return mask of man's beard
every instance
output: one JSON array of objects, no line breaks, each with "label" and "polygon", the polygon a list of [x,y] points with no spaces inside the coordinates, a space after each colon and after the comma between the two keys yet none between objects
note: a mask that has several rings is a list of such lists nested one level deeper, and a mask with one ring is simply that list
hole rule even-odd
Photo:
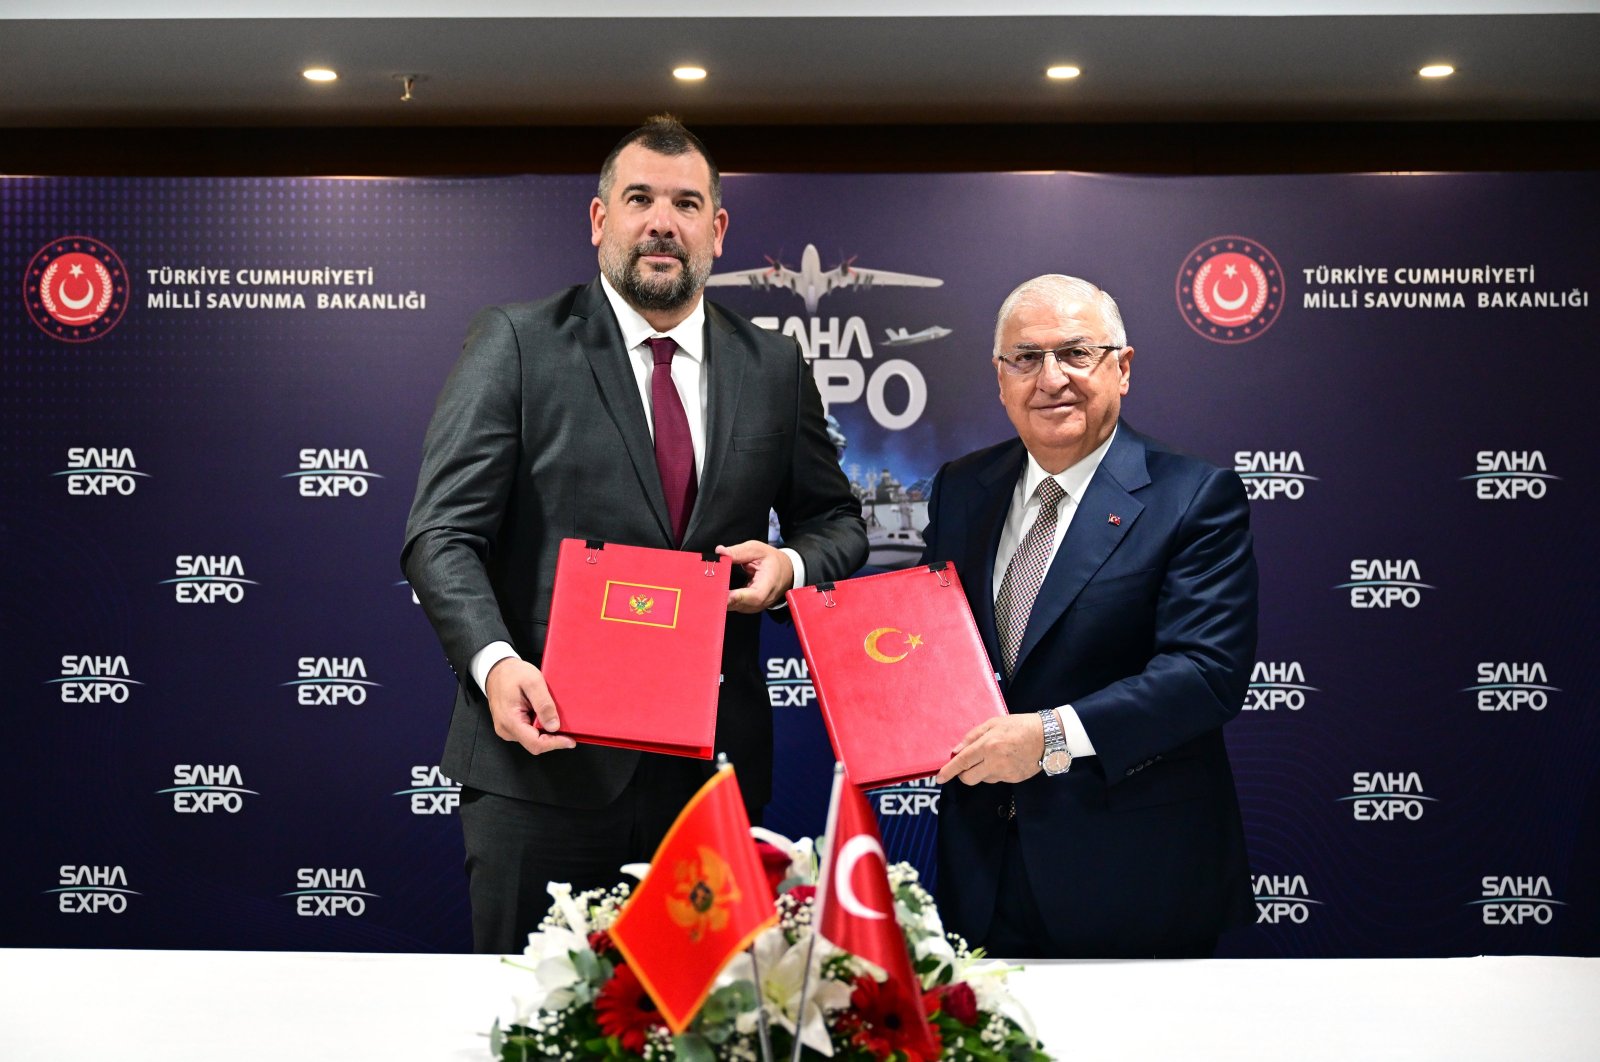
[{"label": "man's beard", "polygon": [[[608,281],[632,305],[641,311],[678,309],[690,302],[703,287],[710,273],[710,259],[695,263],[680,243],[669,239],[656,239],[646,241],[625,249],[603,244],[600,259],[601,268]],[[683,266],[675,276],[649,269],[641,269],[639,263],[644,255],[671,255],[679,260]]]}]

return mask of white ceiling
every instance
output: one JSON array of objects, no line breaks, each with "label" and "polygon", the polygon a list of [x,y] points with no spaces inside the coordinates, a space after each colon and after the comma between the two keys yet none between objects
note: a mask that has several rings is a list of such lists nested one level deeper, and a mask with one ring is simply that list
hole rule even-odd
[{"label": "white ceiling", "polygon": [[[213,0],[204,19],[177,17],[191,8],[143,0],[78,0],[72,18],[29,19],[39,5],[0,0],[0,127],[547,125],[631,124],[648,112],[671,108],[692,124],[1428,120],[1600,120],[1600,2],[1273,2],[969,0],[822,0],[782,4],[708,0],[688,17],[658,18],[659,2],[465,0],[438,19],[439,4],[410,0]],[[1460,73],[1442,81],[1423,81],[1414,71],[1433,60],[1453,63]],[[1085,73],[1073,82],[1047,82],[1042,70],[1056,62],[1076,63]],[[307,65],[331,65],[341,77],[327,86],[306,82],[298,72]],[[710,69],[703,83],[676,83],[669,70],[685,62]],[[419,75],[411,103],[400,101],[403,74]]]}]

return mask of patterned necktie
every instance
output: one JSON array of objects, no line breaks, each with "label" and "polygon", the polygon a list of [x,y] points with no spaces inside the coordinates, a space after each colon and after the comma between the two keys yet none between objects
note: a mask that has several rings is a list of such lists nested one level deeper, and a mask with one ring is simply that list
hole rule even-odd
[{"label": "patterned necktie", "polygon": [[1011,676],[1033,604],[1050,563],[1059,502],[1065,497],[1065,492],[1054,477],[1043,479],[1034,493],[1040,502],[1039,512],[1009,561],[994,605],[997,630],[1005,675]]},{"label": "patterned necktie", "polygon": [[678,344],[670,337],[649,338],[654,364],[651,379],[651,396],[653,416],[655,456],[672,526],[674,544],[681,545],[697,493],[694,453],[686,414],[671,375],[671,363]]}]

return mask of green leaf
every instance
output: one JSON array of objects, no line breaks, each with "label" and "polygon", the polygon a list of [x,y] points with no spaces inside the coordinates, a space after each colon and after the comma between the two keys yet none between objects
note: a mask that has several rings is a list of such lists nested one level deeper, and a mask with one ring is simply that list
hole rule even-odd
[{"label": "green leaf", "polygon": [[714,1052],[705,1037],[691,1032],[678,1034],[673,1040],[675,1062],[716,1062]]},{"label": "green leaf", "polygon": [[570,951],[569,954],[576,970],[586,983],[594,987],[602,986],[612,975],[615,966],[607,960],[586,949],[579,951]]}]

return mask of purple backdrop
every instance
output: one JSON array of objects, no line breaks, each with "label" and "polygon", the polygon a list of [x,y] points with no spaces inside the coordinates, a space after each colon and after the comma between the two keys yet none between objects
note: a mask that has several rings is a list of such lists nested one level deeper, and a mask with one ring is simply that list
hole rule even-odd
[{"label": "purple backdrop", "polygon": [[[1140,429],[1238,470],[1250,486],[1262,579],[1262,646],[1247,708],[1228,730],[1257,880],[1258,925],[1223,941],[1222,955],[1347,956],[1600,953],[1600,675],[1587,640],[1599,626],[1587,534],[1597,521],[1596,288],[1600,286],[1600,179],[1593,175],[1400,175],[1173,179],[997,173],[935,176],[734,176],[725,181],[732,224],[719,272],[845,262],[852,283],[807,304],[787,291],[722,285],[714,299],[803,340],[845,444],[843,464],[867,503],[878,566],[906,564],[925,516],[924,489],[941,462],[1008,434],[988,360],[993,311],[1014,283],[1041,272],[1075,272],[1118,297],[1138,359],[1125,414]],[[585,220],[588,177],[477,180],[0,179],[0,268],[14,284],[0,301],[1,655],[9,720],[0,946],[100,946],[424,951],[465,949],[469,938],[452,785],[435,771],[453,680],[396,564],[427,417],[474,309],[587,280],[595,268]],[[832,757],[791,632],[769,623],[764,651],[778,726],[778,783],[767,824],[798,836],[821,828]],[[937,791],[923,783],[874,795],[890,854],[929,867]],[[862,283],[874,269],[939,279],[937,288]]]}]

